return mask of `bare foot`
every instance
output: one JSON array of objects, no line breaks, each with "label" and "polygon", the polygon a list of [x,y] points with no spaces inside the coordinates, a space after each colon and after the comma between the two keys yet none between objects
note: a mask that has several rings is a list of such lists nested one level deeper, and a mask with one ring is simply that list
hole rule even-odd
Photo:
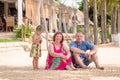
[{"label": "bare foot", "polygon": [[97,67],[97,69],[104,70],[104,67]]},{"label": "bare foot", "polygon": [[71,63],[70,67],[74,70],[77,70],[77,68],[75,68]]},{"label": "bare foot", "polygon": [[33,70],[36,70],[34,71],[41,69],[39,68],[33,68]]},{"label": "bare foot", "polygon": [[34,69],[33,70],[37,71],[35,70],[39,70],[36,68]]},{"label": "bare foot", "polygon": [[66,67],[67,70],[73,70],[68,64]]},{"label": "bare foot", "polygon": [[90,67],[86,66],[88,67],[83,67],[83,69],[91,69],[91,67]]}]

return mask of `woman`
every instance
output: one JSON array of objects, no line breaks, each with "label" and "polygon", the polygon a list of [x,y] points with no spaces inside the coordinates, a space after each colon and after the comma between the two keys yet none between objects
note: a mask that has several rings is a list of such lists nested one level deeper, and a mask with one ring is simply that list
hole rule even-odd
[{"label": "woman", "polygon": [[72,61],[70,57],[71,57],[70,53],[67,47],[67,45],[66,47],[63,43],[64,38],[62,33],[58,32],[54,34],[53,38],[53,42],[49,44],[48,53],[47,63],[45,69],[50,70],[64,70],[62,69],[74,70],[75,69],[72,63]]}]

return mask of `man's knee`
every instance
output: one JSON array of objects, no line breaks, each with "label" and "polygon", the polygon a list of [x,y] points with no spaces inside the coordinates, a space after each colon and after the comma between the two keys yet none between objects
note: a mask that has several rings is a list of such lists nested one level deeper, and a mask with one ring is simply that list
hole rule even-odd
[{"label": "man's knee", "polygon": [[97,53],[95,53],[91,55],[93,57],[97,56]]},{"label": "man's knee", "polygon": [[80,55],[76,53],[73,53],[74,58],[75,57]]}]

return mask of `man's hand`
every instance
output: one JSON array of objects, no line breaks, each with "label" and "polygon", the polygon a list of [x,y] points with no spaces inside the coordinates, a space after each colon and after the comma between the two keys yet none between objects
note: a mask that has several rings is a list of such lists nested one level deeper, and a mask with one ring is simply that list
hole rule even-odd
[{"label": "man's hand", "polygon": [[91,60],[92,59],[92,55],[90,51],[91,50],[87,50],[85,55],[87,56],[88,60]]}]

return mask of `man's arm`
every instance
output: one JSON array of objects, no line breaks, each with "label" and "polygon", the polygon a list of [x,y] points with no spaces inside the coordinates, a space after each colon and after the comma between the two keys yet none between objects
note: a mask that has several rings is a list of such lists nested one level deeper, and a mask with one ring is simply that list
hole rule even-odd
[{"label": "man's arm", "polygon": [[86,52],[78,48],[74,47],[70,47],[70,50],[74,53],[81,54],[79,53],[85,54]]},{"label": "man's arm", "polygon": [[93,49],[91,50],[90,50],[89,54],[93,54],[97,53],[98,49],[98,47],[94,45]]}]

